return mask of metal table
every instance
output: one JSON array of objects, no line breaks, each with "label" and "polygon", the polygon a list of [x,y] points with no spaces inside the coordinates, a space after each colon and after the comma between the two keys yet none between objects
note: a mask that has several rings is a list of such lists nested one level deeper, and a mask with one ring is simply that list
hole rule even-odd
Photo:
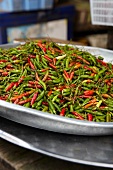
[{"label": "metal table", "polygon": [[84,136],[70,135],[52,132],[38,129],[23,125],[14,122],[1,117],[0,118],[0,137],[12,143],[27,149],[40,153],[56,158],[74,163],[78,163],[86,165],[93,165],[93,166],[113,168],[113,136],[97,136],[99,137],[93,136]]}]

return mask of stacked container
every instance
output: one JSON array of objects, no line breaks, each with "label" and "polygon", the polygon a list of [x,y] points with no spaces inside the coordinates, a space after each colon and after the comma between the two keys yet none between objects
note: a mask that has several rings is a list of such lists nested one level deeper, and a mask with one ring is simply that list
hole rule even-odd
[{"label": "stacked container", "polygon": [[42,10],[47,9],[51,9],[53,7],[54,1],[55,0],[0,0],[0,12],[15,12],[24,11],[39,10],[44,9]]}]

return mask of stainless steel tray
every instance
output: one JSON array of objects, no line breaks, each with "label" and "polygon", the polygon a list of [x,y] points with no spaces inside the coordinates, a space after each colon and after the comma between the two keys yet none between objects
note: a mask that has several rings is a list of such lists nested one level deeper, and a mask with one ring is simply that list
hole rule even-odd
[{"label": "stainless steel tray", "polygon": [[[110,123],[106,122],[102,122],[96,123],[98,122],[93,122],[78,120],[70,118],[61,117],[57,115],[53,115],[49,113],[45,113],[34,109],[28,108],[21,106],[13,104],[0,100],[0,116],[22,124],[37,128],[43,129],[55,132],[65,133],[69,134],[86,135],[94,136],[95,135],[108,135],[113,134],[113,124],[111,121]],[[106,62],[110,61],[111,63],[113,59],[113,52],[109,50],[99,48],[84,46],[76,46],[78,47],[85,50],[89,51],[89,52],[98,56],[99,55],[103,56]],[[15,44],[11,45],[3,45],[0,47],[6,48],[15,46]]]},{"label": "stainless steel tray", "polygon": [[[64,160],[66,161],[62,163],[67,165],[67,160],[68,162],[68,168],[65,169],[68,169],[73,170],[77,169],[84,170],[107,170],[109,169],[104,167],[106,167],[113,168],[113,135],[111,136],[86,136],[74,135],[57,133],[30,127],[23,125],[1,117],[0,122],[0,138],[27,149],[53,157]],[[100,168],[102,167],[106,168],[104,169]],[[88,165],[87,167],[84,165]],[[61,161],[60,164],[61,166]],[[96,166],[98,167],[93,167]]]}]

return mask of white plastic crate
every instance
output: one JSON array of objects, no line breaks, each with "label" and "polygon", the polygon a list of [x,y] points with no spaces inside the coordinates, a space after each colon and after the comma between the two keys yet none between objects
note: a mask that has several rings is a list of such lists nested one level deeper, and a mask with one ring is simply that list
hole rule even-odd
[{"label": "white plastic crate", "polygon": [[90,0],[90,4],[91,16],[91,21],[93,25],[100,25],[109,26],[113,26],[113,0]]}]

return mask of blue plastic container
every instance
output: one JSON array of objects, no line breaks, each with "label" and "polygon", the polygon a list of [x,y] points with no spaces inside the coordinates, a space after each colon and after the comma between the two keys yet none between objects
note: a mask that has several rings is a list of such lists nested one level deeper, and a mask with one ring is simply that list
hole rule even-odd
[{"label": "blue plastic container", "polygon": [[24,10],[36,10],[40,9],[40,4],[41,0],[23,0],[24,2]]},{"label": "blue plastic container", "polygon": [[24,9],[29,11],[30,10],[34,10],[47,9],[51,9],[53,6],[54,0],[23,0],[24,2]]},{"label": "blue plastic container", "polygon": [[22,0],[1,0],[0,3],[0,12],[15,12],[24,10],[24,1]]},{"label": "blue plastic container", "polygon": [[40,0],[40,9],[51,9],[53,6],[54,0]]}]

